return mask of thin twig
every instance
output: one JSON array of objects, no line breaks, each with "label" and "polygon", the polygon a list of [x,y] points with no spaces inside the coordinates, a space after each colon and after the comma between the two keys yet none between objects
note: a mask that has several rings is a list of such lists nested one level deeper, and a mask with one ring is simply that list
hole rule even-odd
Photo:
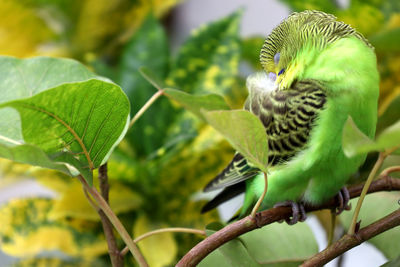
[{"label": "thin twig", "polygon": [[133,125],[142,115],[162,94],[163,96],[164,91],[163,90],[159,90],[147,101],[135,115],[130,122],[129,127],[130,129]]},{"label": "thin twig", "polygon": [[94,199],[110,221],[128,247],[134,257],[138,263],[142,267],[147,267],[148,265],[146,261],[138,248],[135,244],[126,230],[115,214],[113,212],[107,203],[96,189],[97,188],[89,186],[84,178],[79,174],[77,177],[87,191]]},{"label": "thin twig", "polygon": [[331,219],[331,227],[329,231],[328,238],[328,245],[326,246],[330,246],[333,243],[335,231],[336,223],[336,210],[334,209],[332,209],[330,213]]},{"label": "thin twig", "polygon": [[379,176],[384,178],[385,177],[389,176],[392,172],[400,172],[400,166],[391,166],[393,167],[389,167],[383,170]]},{"label": "thin twig", "polygon": [[257,202],[253,208],[251,214],[252,217],[254,218],[267,192],[268,186],[268,178],[266,173],[264,171],[264,178],[265,182],[264,185],[264,190],[262,194],[259,198]]},{"label": "thin twig", "polygon": [[365,197],[369,188],[371,183],[375,177],[378,171],[382,165],[385,158],[386,158],[386,154],[384,153],[380,153],[378,158],[366,181],[364,187],[358,200],[357,203],[348,232],[349,235],[353,235],[355,232],[357,221],[362,204]]},{"label": "thin twig", "polygon": [[[173,228],[167,228],[159,229],[152,231],[146,233],[136,238],[134,241],[136,243],[150,236],[161,233],[172,232],[189,233],[196,234],[204,236],[206,236],[206,232],[203,230],[187,228],[175,227]],[[125,255],[129,250],[128,247],[126,247],[121,251],[121,255]]]},{"label": "thin twig", "polygon": [[301,267],[311,267],[322,266],[343,253],[371,238],[381,233],[400,225],[400,209],[397,210],[383,218],[361,229],[353,235],[345,235],[339,240],[324,250],[317,254],[313,256],[302,264]]},{"label": "thin twig", "polygon": [[[105,214],[102,209],[98,210],[108,247],[109,256],[113,267],[122,267],[124,264],[124,259],[120,252],[118,248],[117,241],[114,234],[112,225],[110,221]],[[99,177],[100,191],[103,198],[108,205],[109,197],[109,188],[107,168],[107,163],[101,166],[100,166],[98,171],[99,173]]]},{"label": "thin twig", "polygon": [[89,203],[97,213],[98,212],[101,210],[93,200],[88,193],[86,189],[82,186],[83,187],[83,191],[85,196],[87,199]]},{"label": "thin twig", "polygon": [[[230,224],[203,240],[194,247],[180,260],[176,266],[195,266],[210,253],[227,242],[243,234],[274,222],[288,218],[292,213],[291,207],[278,207],[263,211],[256,214],[255,218],[248,216],[240,220]],[[385,179],[380,179],[373,181],[367,193],[382,191],[400,190],[400,179],[388,177]],[[324,209],[329,209],[336,208],[337,202],[334,197],[325,203],[319,206],[313,206],[305,205],[305,209],[307,212]],[[360,195],[364,185],[362,184],[349,187],[350,198],[354,198]]]}]

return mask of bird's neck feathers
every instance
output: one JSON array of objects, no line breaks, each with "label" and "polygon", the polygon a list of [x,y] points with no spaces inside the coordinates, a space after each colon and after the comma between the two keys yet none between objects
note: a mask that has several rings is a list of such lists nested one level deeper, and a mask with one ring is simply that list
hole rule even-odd
[{"label": "bird's neck feathers", "polygon": [[[374,51],[361,40],[353,36],[340,39],[331,44],[321,51],[305,50],[299,53],[297,61],[303,66],[297,73],[299,80],[306,79],[315,79],[327,85],[326,90],[333,94],[339,94],[348,91],[355,94],[357,90],[363,90],[363,92],[358,92],[368,98],[369,93],[373,94],[377,94],[378,90],[376,87],[378,83],[379,79],[376,63],[376,57]],[[311,55],[308,59],[308,52]]]}]

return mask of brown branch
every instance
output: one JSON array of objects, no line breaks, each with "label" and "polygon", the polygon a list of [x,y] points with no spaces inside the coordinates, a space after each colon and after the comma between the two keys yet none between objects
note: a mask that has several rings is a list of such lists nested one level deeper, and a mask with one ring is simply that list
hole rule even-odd
[{"label": "brown branch", "polygon": [[[248,216],[227,226],[200,242],[194,247],[175,265],[181,267],[186,266],[195,266],[210,253],[227,242],[243,234],[277,221],[285,219],[292,215],[291,207],[277,207],[257,213],[255,217]],[[389,177],[380,179],[373,181],[367,193],[382,191],[400,190],[400,179],[399,179]],[[325,203],[319,206],[304,206],[307,212],[324,209],[331,209],[338,206],[334,197]],[[353,198],[358,197],[361,193],[364,184],[360,185],[356,185],[349,188],[350,197]]]},{"label": "brown branch", "polygon": [[[118,248],[117,242],[113,231],[113,227],[110,221],[102,210],[98,208],[98,213],[100,217],[103,229],[108,246],[108,250],[111,262],[113,267],[122,267],[124,264],[124,258],[121,254]],[[100,166],[98,171],[99,177],[100,191],[102,196],[107,203],[109,202],[109,188],[107,168],[107,163],[103,164],[105,165]]]},{"label": "brown branch", "polygon": [[327,248],[304,262],[300,267],[309,267],[322,266],[338,256],[349,250],[354,247],[359,245],[365,241],[377,235],[390,229],[400,225],[400,208],[392,213],[381,219],[363,228],[353,235],[349,235],[347,234]]}]

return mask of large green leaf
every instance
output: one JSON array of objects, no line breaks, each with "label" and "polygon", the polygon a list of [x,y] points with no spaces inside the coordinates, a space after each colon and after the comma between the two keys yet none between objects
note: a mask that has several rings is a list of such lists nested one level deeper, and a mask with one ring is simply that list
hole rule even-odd
[{"label": "large green leaf", "polygon": [[170,75],[168,77],[167,86],[177,88],[187,92],[197,93],[202,92],[211,92],[221,94],[229,90],[235,82],[235,77],[238,73],[238,65],[240,57],[240,46],[238,34],[239,21],[241,12],[237,12],[223,19],[194,30],[191,36],[180,49],[178,56],[172,67]]},{"label": "large green leaf", "polygon": [[318,246],[311,230],[307,224],[300,223],[293,226],[285,224],[279,224],[275,223],[245,234],[234,240],[229,242],[212,253],[201,262],[199,266],[223,266],[227,265],[234,266],[298,266],[306,259],[318,252]]},{"label": "large green leaf", "polygon": [[233,110],[229,111],[203,111],[203,114],[207,122],[223,135],[237,151],[241,153],[249,162],[264,172],[267,172],[268,154],[268,145],[266,132],[260,120],[256,116],[245,110]]},{"label": "large green leaf", "polygon": [[1,94],[0,103],[7,102],[13,100],[32,96],[40,92],[64,83],[69,82],[83,81],[92,78],[100,78],[91,72],[81,64],[75,60],[44,57],[39,57],[27,59],[19,59],[12,57],[0,56],[0,86]]},{"label": "large green leaf", "polygon": [[346,123],[344,127],[343,134],[343,148],[346,155],[350,157],[358,154],[367,153],[373,151],[382,151],[400,146],[400,120],[391,126],[382,131],[375,141],[373,141],[370,139],[358,129],[353,120],[349,118]]},{"label": "large green leaf", "polygon": [[[98,79],[90,79],[96,76],[76,61],[43,57],[23,60],[3,56],[0,60],[0,89],[4,95],[0,108],[0,156],[16,161],[60,170],[66,173],[76,175],[76,170],[71,172],[69,167],[73,166],[83,174],[87,180],[91,183],[91,170],[99,166],[106,161],[112,149],[124,135],[128,124],[129,116],[129,103],[125,95],[117,85]],[[64,167],[61,162],[69,164]]]},{"label": "large green leaf", "polygon": [[[138,70],[142,67],[146,67],[154,72],[164,80],[167,73],[169,62],[169,47],[167,38],[164,30],[157,19],[152,16],[148,16],[139,29],[124,48],[121,58],[120,67],[119,83],[129,98],[131,105],[131,115],[133,116],[157,90],[147,81],[142,76]],[[167,99],[161,98],[156,101],[142,116],[129,131],[126,137],[138,156],[146,156],[153,152],[163,144],[166,130],[173,118],[175,113],[173,108]]]},{"label": "large green leaf", "polygon": [[[380,192],[368,195],[367,195],[364,201],[360,212],[359,219],[361,222],[361,227],[364,227],[397,210],[399,207],[398,203],[400,196],[399,192]],[[368,241],[378,248],[387,258],[391,260],[396,259],[399,255],[400,228],[396,227],[381,234],[373,238]],[[350,224],[353,214],[352,212],[344,212],[340,217],[345,227],[348,228]],[[351,202],[354,208],[358,200],[358,199],[353,199]]]},{"label": "large green leaf", "polygon": [[[84,82],[66,83],[38,94],[30,98],[3,103],[0,107],[12,107],[20,112],[23,138],[26,143],[36,145],[49,155],[57,155],[64,152],[71,153],[85,167],[92,170],[98,167],[107,160],[113,147],[121,140],[127,128],[129,120],[129,103],[122,91],[117,85],[93,79]],[[76,161],[64,156],[63,161],[77,167],[82,167]]]}]

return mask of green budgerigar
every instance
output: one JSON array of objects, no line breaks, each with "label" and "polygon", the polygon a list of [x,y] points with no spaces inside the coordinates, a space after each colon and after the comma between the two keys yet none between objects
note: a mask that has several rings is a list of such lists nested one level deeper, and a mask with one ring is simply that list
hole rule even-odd
[{"label": "green budgerigar", "polygon": [[[345,122],[350,116],[361,131],[370,138],[374,137],[377,118],[377,106],[379,91],[379,77],[374,49],[368,41],[358,32],[347,24],[336,20],[335,16],[318,11],[305,11],[298,13],[294,13],[278,25],[266,39],[261,51],[260,58],[264,71],[249,76],[247,80],[249,95],[244,108],[258,116],[266,130],[269,150],[268,190],[260,209],[267,209],[279,203],[290,204],[295,212],[303,207],[297,203],[319,204],[336,195],[343,203],[348,201],[348,191],[343,188],[349,178],[365,160],[366,155],[347,158],[342,150],[342,133]],[[248,213],[264,190],[264,178],[262,173],[248,163],[242,155],[236,153],[230,164],[206,186],[205,191],[226,188],[203,208],[204,212],[245,191],[245,199],[241,212],[242,216]],[[339,207],[340,213],[345,207]]]}]

